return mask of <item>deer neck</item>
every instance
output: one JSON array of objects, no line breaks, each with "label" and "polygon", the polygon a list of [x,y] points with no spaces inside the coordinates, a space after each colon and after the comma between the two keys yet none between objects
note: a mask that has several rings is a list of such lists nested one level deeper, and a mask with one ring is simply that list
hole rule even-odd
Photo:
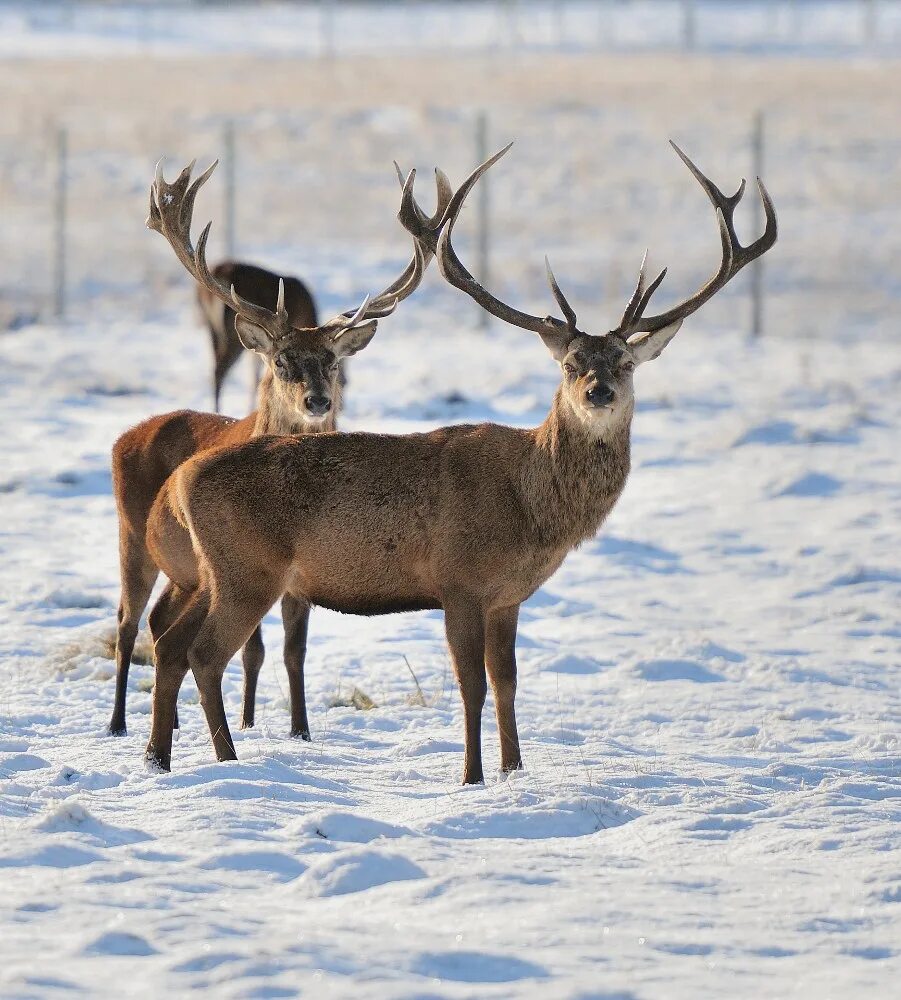
[{"label": "deer neck", "polygon": [[617,501],[625,485],[630,468],[630,431],[633,408],[631,404],[602,424],[586,420],[567,402],[561,387],[556,393],[553,405],[544,423],[532,432],[532,447],[523,485],[523,498],[538,534],[546,544],[571,548],[595,534]]},{"label": "deer neck", "polygon": [[333,396],[333,407],[323,420],[314,420],[307,417],[297,409],[295,404],[296,392],[274,377],[271,371],[267,368],[261,381],[258,394],[258,410],[253,435],[258,436],[267,434],[286,435],[323,433],[336,430],[336,417],[341,405],[340,386],[336,386]]}]

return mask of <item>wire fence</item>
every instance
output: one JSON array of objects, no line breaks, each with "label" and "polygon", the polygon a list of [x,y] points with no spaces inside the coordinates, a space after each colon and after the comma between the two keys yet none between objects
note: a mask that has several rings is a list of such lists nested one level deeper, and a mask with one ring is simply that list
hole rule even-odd
[{"label": "wire fence", "polygon": [[805,52],[896,51],[901,47],[901,11],[896,0],[454,0],[296,0],[290,3],[215,2],[192,0],[134,3],[63,2],[59,0],[26,3],[0,2],[0,54],[25,45],[29,52],[81,53],[103,49],[138,52],[256,51],[325,58],[368,51],[565,49],[571,51],[632,51],[641,50]]},{"label": "wire fence", "polygon": [[[437,160],[457,184],[482,156],[516,136],[518,145],[487,176],[464,210],[456,240],[469,267],[510,300],[539,312],[550,308],[542,259],[547,253],[569,297],[580,303],[593,328],[606,328],[628,291],[644,248],[651,247],[651,262],[671,267],[660,304],[698,286],[716,267],[720,247],[713,213],[701,190],[665,144],[666,131],[641,108],[490,108],[480,112],[392,107],[330,113],[317,111],[149,125],[141,120],[112,134],[104,123],[69,130],[62,124],[0,141],[0,295],[8,325],[56,314],[76,318],[108,309],[146,317],[188,307],[190,282],[161,238],[143,228],[154,164],[148,150],[168,152],[167,177],[196,154],[201,165],[219,155],[225,160],[197,201],[195,233],[212,217],[210,260],[230,253],[309,280],[325,310],[380,287],[409,253],[407,237],[395,220],[400,195],[391,160],[419,168],[416,195],[428,206],[435,196],[429,169]],[[901,122],[850,108],[824,112],[816,128],[788,107],[744,117],[684,119],[674,138],[726,191],[760,170],[779,210],[780,240],[761,271],[738,277],[698,318],[703,325],[769,333],[894,335],[901,291],[901,172]],[[761,226],[753,183],[738,213],[739,233],[750,240]],[[448,292],[439,281],[429,281],[412,301],[427,309],[431,296]]]}]

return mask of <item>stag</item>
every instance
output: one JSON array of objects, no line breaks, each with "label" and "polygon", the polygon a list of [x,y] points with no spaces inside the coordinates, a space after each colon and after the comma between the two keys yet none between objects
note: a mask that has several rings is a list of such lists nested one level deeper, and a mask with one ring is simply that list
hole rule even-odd
[{"label": "stag", "polygon": [[[378,322],[416,289],[432,254],[422,252],[422,241],[414,241],[414,255],[401,275],[374,299],[365,301],[357,311],[342,313],[320,326],[298,327],[286,305],[286,289],[279,282],[275,312],[244,298],[206,266],[205,253],[209,225],[198,240],[196,251],[191,245],[190,230],[195,196],[215,168],[215,163],[192,183],[192,164],[170,185],[158,169],[151,191],[149,227],[163,234],[187,269],[208,294],[228,303],[237,316],[235,327],[243,345],[257,354],[265,365],[257,411],[238,421],[214,414],[182,410],[151,418],[122,434],[112,449],[113,488],[118,512],[121,587],[116,644],[116,694],[109,730],[112,735],[126,734],[125,708],[129,667],[141,617],[159,573],[159,565],[147,543],[146,526],[156,500],[164,512],[164,485],[172,472],[188,458],[204,450],[237,444],[261,434],[319,434],[333,430],[341,401],[340,361],[368,345]],[[287,594],[281,604],[285,635],[284,660],[289,680],[292,736],[310,739],[303,675],[310,604]],[[259,626],[249,635],[243,649],[244,687],[241,727],[254,726],[256,684],[265,654]],[[413,214],[420,210],[411,197],[412,176],[405,183],[401,216],[412,229],[433,227],[450,199],[449,182],[437,171],[438,209],[435,218]],[[168,549],[183,563],[193,568],[190,538],[176,520],[169,523]]]},{"label": "stag", "polygon": [[189,530],[201,570],[198,579],[178,579],[178,566],[161,563],[175,584],[153,628],[158,669],[147,761],[169,770],[176,694],[188,670],[194,673],[218,760],[236,759],[222,703],[221,678],[226,664],[279,594],[351,614],[378,614],[428,608],[443,608],[447,641],[462,698],[465,723],[464,783],[482,782],[481,719],[489,679],[493,689],[503,772],[522,767],[514,704],[517,678],[515,646],[519,606],[556,571],[568,552],[597,531],[622,493],[630,467],[630,429],[634,407],[634,368],[659,356],[684,322],[750,262],[772,248],[777,236],[776,209],[758,178],[766,222],[764,234],[748,246],[739,244],[732,218],[744,187],[727,197],[677,149],[715,208],[722,244],[722,261],[715,275],[695,293],[661,314],[645,315],[666,270],[647,283],[642,263],[637,285],[616,328],[600,335],[586,334],[548,266],[549,285],[565,319],[534,316],[508,305],[477,283],[454,251],[451,234],[465,199],[477,180],[506,152],[506,148],[477,168],[457,191],[438,225],[437,256],[442,276],[497,318],[539,335],[562,373],[547,419],[535,429],[520,429],[488,423],[445,427],[428,433],[397,436],[357,433],[285,439],[266,436],[189,460],[170,479],[174,508]]},{"label": "stag", "polygon": [[[217,282],[228,287],[234,287],[238,295],[253,303],[271,307],[276,303],[280,282],[284,284],[284,304],[294,328],[309,329],[318,327],[318,315],[312,295],[302,281],[293,277],[282,277],[256,265],[240,261],[226,260],[214,266],[210,271]],[[197,284],[197,304],[210,333],[213,358],[213,395],[215,412],[219,414],[222,386],[227,375],[245,349],[236,328],[237,315],[230,300],[226,302],[204,285]],[[255,396],[258,390],[261,363],[258,355],[253,355],[252,391]]]}]

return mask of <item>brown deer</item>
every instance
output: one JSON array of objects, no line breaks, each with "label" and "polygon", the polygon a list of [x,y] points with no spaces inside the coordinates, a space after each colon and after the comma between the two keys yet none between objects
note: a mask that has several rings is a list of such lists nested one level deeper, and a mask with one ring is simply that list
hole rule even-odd
[{"label": "brown deer", "polygon": [[[644,267],[618,326],[604,335],[586,335],[548,267],[549,284],[565,319],[533,316],[505,304],[477,283],[458,258],[451,241],[454,224],[469,190],[506,149],[479,166],[454,195],[438,228],[437,256],[443,276],[497,318],[538,334],[563,372],[548,418],[529,431],[491,424],[449,426],[427,433],[398,436],[358,433],[291,438],[259,437],[241,446],[204,454],[183,464],[170,481],[173,507],[189,530],[200,565],[200,577],[179,579],[177,560],[170,560],[162,537],[158,559],[175,584],[151,617],[157,664],[148,762],[170,768],[174,706],[185,673],[193,670],[218,760],[236,759],[222,703],[221,677],[228,661],[280,593],[350,614],[376,614],[428,608],[444,609],[446,635],[463,702],[465,722],[464,783],[482,782],[481,716],[489,679],[493,687],[503,772],[522,767],[514,707],[516,684],[515,643],[519,606],[554,573],[570,550],[596,533],[621,494],[629,471],[634,368],[659,356],[683,322],[750,262],[773,246],[778,232],[773,202],[757,179],[766,219],[765,234],[745,248],[737,239],[732,218],[745,184],[732,197],[725,195],[677,149],[715,208],[722,241],[722,262],[715,275],[696,293],[658,316],[644,313],[665,272],[646,285]],[[152,516],[147,534],[158,533]]]},{"label": "brown deer", "polygon": [[[214,279],[226,287],[234,287],[240,297],[256,304],[272,307],[276,302],[280,280],[284,285],[284,303],[293,327],[310,329],[318,327],[317,310],[311,294],[302,281],[293,277],[282,277],[256,265],[239,261],[225,260],[210,269]],[[210,334],[213,357],[213,391],[215,412],[219,414],[222,385],[228,373],[245,350],[235,326],[237,315],[230,302],[226,302],[204,285],[197,284],[197,302]],[[253,390],[256,394],[260,376],[260,360],[258,355],[253,355]]]},{"label": "brown deer", "polygon": [[[244,345],[262,358],[266,367],[259,393],[259,409],[242,420],[185,410],[150,418],[120,436],[112,450],[113,487],[118,511],[121,590],[117,630],[115,702],[108,732],[113,735],[126,734],[125,707],[129,667],[140,619],[160,570],[144,537],[150,512],[169,475],[185,460],[205,449],[240,443],[257,434],[307,434],[333,431],[341,400],[341,360],[366,346],[374,333],[377,318],[388,314],[418,286],[428,261],[416,241],[413,257],[402,274],[377,297],[352,314],[341,314],[319,327],[298,328],[288,307],[285,286],[278,284],[275,312],[246,299],[205,267],[203,235],[196,260],[190,247],[190,227],[194,198],[216,164],[191,183],[192,164],[170,185],[158,171],[152,190],[148,226],[163,234],[205,291],[229,302],[237,315],[236,330]],[[289,679],[292,736],[310,739],[303,679],[309,604],[288,594],[281,603],[285,634],[284,660]],[[265,653],[259,627],[249,637],[243,649],[244,687],[241,728],[254,726],[256,683]],[[410,227],[433,227],[448,203],[451,189],[444,175],[437,171],[438,207],[436,218],[418,217],[411,193],[412,175],[405,184],[402,212]],[[177,525],[177,536],[169,546],[186,548],[186,560],[192,553],[189,536]]]}]

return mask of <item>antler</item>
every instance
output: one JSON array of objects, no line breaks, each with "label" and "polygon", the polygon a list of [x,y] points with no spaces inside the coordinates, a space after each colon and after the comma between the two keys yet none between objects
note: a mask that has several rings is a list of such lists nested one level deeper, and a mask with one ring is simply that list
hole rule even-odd
[{"label": "antler", "polygon": [[435,254],[437,243],[445,213],[453,195],[453,189],[445,173],[439,168],[435,167],[435,176],[437,192],[437,203],[436,212],[429,217],[414,198],[413,192],[416,170],[412,169],[405,179],[398,164],[394,161],[395,170],[402,188],[402,199],[398,217],[401,223],[430,257]]},{"label": "antler", "polygon": [[672,140],[671,145],[702,187],[715,209],[722,242],[722,259],[719,269],[704,286],[691,296],[665,312],[655,316],[643,317],[644,309],[666,273],[665,268],[645,291],[644,286],[644,259],[635,293],[627,306],[619,327],[613,332],[627,338],[636,334],[657,331],[692,314],[721,289],[745,266],[768,251],[776,241],[778,233],[776,212],[771,198],[760,178],[756,180],[764,210],[766,223],[764,234],[747,246],[741,246],[734,228],[734,211],[744,195],[746,182],[743,178],[735,195],[727,196],[707,177],[698,168]]},{"label": "antler", "polygon": [[[716,210],[721,234],[723,258],[717,273],[695,294],[662,314],[644,318],[644,310],[667,273],[665,268],[647,285],[645,275],[645,258],[642,262],[637,285],[627,305],[618,327],[610,332],[625,339],[659,330],[695,312],[745,266],[771,248],[777,239],[776,213],[771,199],[761,180],[756,178],[764,208],[766,223],[764,234],[747,247],[741,245],[736,234],[733,220],[735,208],[743,196],[745,185],[744,179],[735,195],[726,196],[695,166],[676,144],[671,144],[702,186]],[[557,303],[566,318],[565,322],[553,316],[537,317],[508,306],[481,286],[461,262],[451,243],[453,228],[467,194],[483,174],[509,150],[512,142],[474,170],[453,196],[436,231],[440,233],[436,251],[441,272],[448,282],[469,295],[492,315],[516,326],[541,334],[567,332],[573,335],[578,334],[576,314],[563,294],[546,259],[548,281]],[[415,236],[425,238],[412,224],[402,218],[403,225]]]},{"label": "antler", "polygon": [[163,174],[163,160],[157,163],[150,195],[150,212],[145,225],[163,235],[175,252],[179,260],[195,280],[233,308],[242,317],[264,329],[273,337],[285,332],[289,325],[287,312],[284,305],[284,287],[280,280],[277,308],[274,312],[240,297],[233,286],[229,287],[211,273],[206,261],[205,250],[212,222],[208,223],[199,237],[196,249],[192,246],[190,234],[195,199],[199,190],[212,174],[218,164],[218,159],[192,182],[191,176],[196,160],[183,169],[173,183],[166,183]]},{"label": "antler", "polygon": [[[411,193],[416,171],[412,169],[405,179],[396,161],[394,165],[402,190],[402,198],[398,218],[414,239],[413,256],[401,275],[388,285],[385,290],[369,302],[364,319],[378,318],[391,314],[400,302],[411,295],[420,284],[425,271],[433,256],[440,222],[451,196],[451,185],[443,172],[436,168],[437,207],[434,215],[428,216],[415,201]],[[350,314],[345,313],[334,319],[338,320]]]},{"label": "antler", "polygon": [[[275,312],[240,297],[233,286],[229,287],[213,275],[206,262],[206,246],[212,222],[208,223],[198,238],[196,249],[192,246],[190,234],[195,199],[200,187],[209,179],[218,163],[218,159],[192,182],[191,176],[196,160],[183,169],[172,184],[165,182],[161,160],[157,165],[150,193],[150,210],[146,225],[164,236],[172,247],[181,263],[198,282],[226,303],[245,319],[262,328],[274,341],[292,328],[284,302],[284,282],[280,279],[277,303]],[[389,315],[403,299],[411,295],[421,281],[427,262],[418,242],[414,241],[413,257],[400,276],[375,298],[366,297],[359,309],[343,312],[322,324],[335,338],[355,326]]]},{"label": "antler", "polygon": [[[419,241],[434,248],[442,274],[448,282],[466,293],[493,315],[509,323],[534,332],[567,331],[573,335],[577,334],[575,313],[560,289],[547,262],[548,281],[555,298],[566,317],[565,322],[552,316],[540,317],[530,315],[505,304],[485,289],[462,264],[451,243],[453,227],[467,196],[479,178],[511,148],[511,142],[474,170],[451,197],[442,215],[428,218],[416,204],[412,194],[412,179],[407,179],[410,188],[408,200],[412,205],[405,214],[402,209],[400,220],[407,230]],[[439,176],[439,196],[449,193],[450,187],[445,176],[436,171]]]}]

